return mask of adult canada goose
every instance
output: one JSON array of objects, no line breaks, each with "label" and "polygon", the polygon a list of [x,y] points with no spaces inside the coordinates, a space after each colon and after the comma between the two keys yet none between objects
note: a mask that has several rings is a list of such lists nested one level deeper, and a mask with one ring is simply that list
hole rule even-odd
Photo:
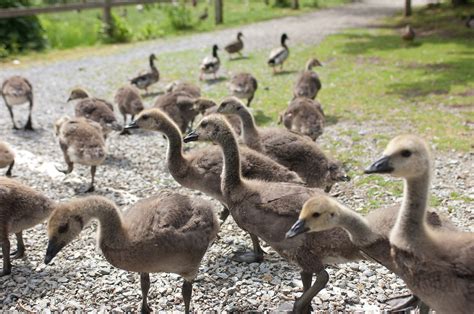
[{"label": "adult canada goose", "polygon": [[366,173],[381,173],[404,179],[404,197],[397,220],[390,235],[390,241],[393,260],[399,270],[399,275],[416,295],[438,313],[472,313],[474,309],[474,233],[470,232],[435,230],[426,225],[425,221],[432,167],[432,160],[429,147],[425,141],[415,135],[400,135],[391,140],[384,151],[382,157],[365,170]]},{"label": "adult canada goose", "polygon": [[296,172],[309,186],[324,188],[329,191],[333,184],[339,181],[348,181],[349,177],[345,173],[337,177],[334,182],[332,172],[343,173],[343,169],[335,167],[335,163],[331,163],[329,158],[321,151],[317,144],[312,141],[307,137],[294,133],[282,128],[257,128],[254,121],[253,117],[248,109],[243,105],[241,101],[234,97],[228,97],[223,100],[218,109],[218,113],[229,114],[235,114],[240,117],[242,124],[242,134],[243,142],[249,147],[265,154],[274,160],[291,170]]},{"label": "adult canada goose", "polygon": [[233,75],[228,85],[231,94],[241,99],[247,99],[247,106],[250,107],[251,102],[253,99],[258,86],[256,78],[249,73],[241,72]]},{"label": "adult canada goose", "polygon": [[159,72],[154,63],[155,60],[157,60],[155,54],[150,54],[149,59],[150,71],[146,73],[138,75],[138,76],[132,79],[131,80],[131,84],[134,85],[140,89],[144,89],[147,95],[148,93],[148,87],[158,82],[160,77]]},{"label": "adult canada goose", "polygon": [[[114,100],[118,107],[123,117],[124,121],[124,127],[127,122],[127,114],[132,116],[131,117],[132,122],[135,116],[144,109],[144,106],[141,97],[137,88],[131,85],[127,85],[118,89],[115,95]],[[128,134],[128,131],[124,130],[123,129],[122,134]]]},{"label": "adult canada goose", "polygon": [[224,48],[231,58],[232,56],[232,54],[238,53],[241,57],[242,55],[242,53],[241,52],[244,47],[244,44],[242,40],[243,35],[242,32],[238,32],[236,40],[231,41],[231,42],[224,47]]},{"label": "adult canada goose", "polygon": [[314,141],[316,141],[318,137],[322,135],[325,122],[325,117],[320,103],[312,99],[301,97],[293,99],[284,113],[281,113],[280,120],[288,130],[308,136]]},{"label": "adult canada goose", "polygon": [[217,53],[218,47],[215,43],[212,48],[212,55],[210,56],[206,56],[203,60],[200,67],[200,75],[199,79],[203,81],[204,74],[213,74],[215,80],[216,78],[217,80],[216,73],[219,69],[220,65],[220,59]]},{"label": "adult canada goose", "polygon": [[[216,199],[225,205],[221,190],[222,154],[219,148],[215,146],[198,149],[194,149],[190,152],[185,154],[183,152],[182,134],[176,124],[165,114],[157,109],[146,109],[140,113],[134,121],[126,127],[127,129],[140,128],[148,130],[157,131],[165,135],[168,140],[167,161],[167,166],[171,174],[176,181],[183,186],[192,189],[198,190]],[[245,177],[250,178],[258,178],[265,181],[288,182],[302,182],[300,178],[293,172],[280,165],[267,157],[250,149],[242,148],[242,172]],[[249,262],[256,261],[261,261],[263,258],[263,252],[258,243],[258,238],[251,235],[254,246],[254,253],[240,254],[236,255],[236,260]]]},{"label": "adult canada goose", "polygon": [[0,168],[4,168],[8,167],[7,172],[4,174],[8,177],[12,177],[12,170],[15,163],[15,155],[13,151],[7,143],[5,142],[0,141]]},{"label": "adult canada goose", "polygon": [[280,65],[280,70],[283,70],[283,63],[285,62],[289,55],[289,49],[285,41],[289,39],[286,33],[283,33],[281,37],[281,46],[277,48],[272,49],[271,51],[267,62],[269,66],[273,68],[273,73],[275,73],[275,67],[279,65]]},{"label": "adult canada goose", "polygon": [[105,159],[106,155],[106,148],[101,126],[96,122],[82,118],[75,118],[63,117],[56,121],[55,126],[55,132],[58,137],[60,146],[67,166],[66,170],[58,170],[66,174],[72,173],[74,166],[74,162],[91,167],[91,182],[90,187],[84,192],[91,192],[95,189],[94,185],[96,169]]},{"label": "adult canada goose", "polygon": [[12,76],[4,81],[2,85],[1,92],[5,104],[10,114],[14,129],[19,129],[16,125],[15,121],[12,107],[17,105],[21,105],[27,103],[29,104],[29,113],[27,122],[24,127],[25,130],[33,130],[31,115],[32,117],[33,99],[33,88],[30,82],[26,78],[19,76]]},{"label": "adult canada goose", "polygon": [[23,241],[22,232],[40,223],[46,219],[52,211],[54,203],[47,197],[27,186],[15,180],[8,178],[0,177],[0,242],[2,245],[3,265],[3,269],[0,276],[11,274],[10,247],[9,234],[15,234],[17,239],[17,252],[12,256],[14,259],[21,258],[25,255],[25,246]]},{"label": "adult canada goose", "polygon": [[[395,223],[399,210],[399,206],[393,206],[387,209],[378,209],[369,213],[367,217],[363,217],[338,202],[334,199],[326,195],[319,195],[309,199],[304,205],[299,215],[299,219],[285,235],[290,238],[306,232],[318,232],[339,227],[344,229],[348,234],[352,242],[372,259],[383,265],[393,272],[398,273],[390,252],[390,243],[388,239],[391,230]],[[430,211],[426,218],[426,222],[433,228],[441,230],[456,230],[449,220],[437,214],[436,212]],[[407,302],[399,304],[397,308],[392,308],[393,311],[403,310],[417,301],[417,297],[408,298]]]},{"label": "adult canada goose", "polygon": [[406,41],[411,42],[415,40],[416,34],[413,28],[409,25],[407,25],[404,30],[402,34],[402,39]]},{"label": "adult canada goose", "polygon": [[[195,108],[202,116],[206,116],[212,114],[217,113],[218,106],[217,105],[214,101],[208,99],[200,98],[195,100]],[[241,122],[239,117],[235,115],[226,115],[224,116],[232,127],[234,131],[237,135],[241,135]]]},{"label": "adult canada goose", "polygon": [[195,117],[198,115],[198,111],[194,107],[195,98],[191,96],[186,93],[180,92],[173,92],[158,96],[155,101],[154,108],[157,108],[166,113],[179,127],[182,132],[186,132],[191,126],[194,121]]},{"label": "adult canada goose", "polygon": [[140,273],[140,279],[142,291],[142,313],[150,313],[151,309],[148,304],[147,299],[150,282],[149,273],[165,272],[178,274],[183,277],[182,295],[185,305],[185,313],[189,313],[192,290],[192,283],[198,272],[200,263],[206,251],[218,233],[219,225],[210,203],[202,199],[192,198],[169,191],[161,191],[158,195],[142,200],[122,214],[115,204],[104,197],[92,196],[76,199],[57,206],[48,221],[48,233],[49,241],[44,262],[48,265],[61,249],[77,237],[87,223],[91,220],[98,220],[100,227],[98,233],[98,244],[107,261],[117,268]]},{"label": "adult canada goose", "polygon": [[197,98],[201,97],[201,91],[200,87],[191,83],[187,82],[186,82],[175,81],[167,85],[166,90],[169,93],[173,92],[179,94],[187,95],[193,98]]},{"label": "adult canada goose", "polygon": [[316,58],[310,58],[307,62],[304,70],[299,76],[294,87],[293,92],[294,97],[304,97],[309,98],[314,100],[322,87],[319,77],[312,69],[315,66],[323,66]]},{"label": "adult canada goose", "polygon": [[[311,301],[318,292],[325,287],[329,277],[324,268],[325,264],[357,260],[363,258],[358,250],[350,241],[346,233],[340,229],[336,229],[315,234],[309,234],[300,238],[289,239],[285,238],[285,234],[298,218],[299,211],[303,205],[310,197],[322,194],[321,190],[291,183],[271,182],[241,178],[240,150],[235,135],[226,120],[215,114],[202,119],[195,130],[185,137],[184,142],[197,141],[211,141],[219,145],[223,152],[224,163],[221,182],[222,195],[237,225],[264,240],[284,258],[299,265],[304,289],[303,295],[294,303],[293,311],[297,313],[308,312]],[[316,273],[316,282],[312,285],[312,275]]]},{"label": "adult canada goose", "polygon": [[118,123],[114,113],[112,104],[105,100],[93,97],[83,88],[76,88],[71,91],[68,101],[78,100],[75,105],[75,117],[82,117],[99,123],[103,129],[103,132],[105,136],[113,130],[118,131],[122,131],[122,126]]}]

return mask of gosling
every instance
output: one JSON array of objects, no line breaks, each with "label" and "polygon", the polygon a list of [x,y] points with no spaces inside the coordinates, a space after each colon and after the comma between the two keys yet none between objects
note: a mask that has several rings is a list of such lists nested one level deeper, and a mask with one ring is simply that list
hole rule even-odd
[{"label": "gosling", "polygon": [[147,299],[150,283],[149,273],[157,273],[162,272],[175,273],[183,277],[182,294],[185,305],[185,313],[189,313],[192,290],[192,283],[198,272],[200,263],[206,251],[217,235],[219,227],[218,221],[209,202],[198,198],[192,198],[169,191],[162,191],[157,195],[140,201],[123,214],[113,202],[103,197],[91,196],[70,201],[59,205],[52,214],[48,222],[48,233],[49,241],[44,262],[48,265],[54,257],[83,230],[84,226],[91,220],[98,220],[100,227],[98,233],[98,244],[107,261],[116,267],[128,271],[139,272],[142,291],[142,313],[150,313],[151,309],[148,304]]}]

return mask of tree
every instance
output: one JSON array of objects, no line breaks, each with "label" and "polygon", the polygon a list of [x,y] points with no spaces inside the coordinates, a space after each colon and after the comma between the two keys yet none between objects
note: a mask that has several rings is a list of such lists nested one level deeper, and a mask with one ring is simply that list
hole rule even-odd
[{"label": "tree", "polygon": [[[29,16],[25,17],[21,17],[0,19],[0,56],[20,52],[26,50],[38,50],[43,49],[46,45],[46,39],[44,35],[44,31],[37,17],[35,16]],[[0,8],[16,8],[30,6],[29,0],[0,0]]]},{"label": "tree", "polygon": [[411,0],[405,0],[405,7],[404,16],[407,17],[412,15],[412,13]]}]

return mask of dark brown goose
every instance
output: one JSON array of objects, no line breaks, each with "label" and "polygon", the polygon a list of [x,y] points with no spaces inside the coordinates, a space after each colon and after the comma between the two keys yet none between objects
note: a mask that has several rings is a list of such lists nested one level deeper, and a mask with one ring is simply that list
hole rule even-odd
[{"label": "dark brown goose", "polygon": [[240,56],[242,56],[241,50],[242,51],[244,47],[244,44],[242,40],[243,35],[242,32],[238,32],[237,37],[236,39],[232,41],[224,47],[224,48],[228,54],[232,57],[232,55],[237,53]]},{"label": "dark brown goose", "polygon": [[141,74],[134,78],[130,80],[132,85],[134,85],[138,88],[140,89],[144,89],[147,94],[148,94],[148,87],[158,82],[160,77],[160,76],[159,72],[154,63],[155,60],[157,60],[155,54],[150,54],[149,59],[149,61],[150,71],[143,74]]}]

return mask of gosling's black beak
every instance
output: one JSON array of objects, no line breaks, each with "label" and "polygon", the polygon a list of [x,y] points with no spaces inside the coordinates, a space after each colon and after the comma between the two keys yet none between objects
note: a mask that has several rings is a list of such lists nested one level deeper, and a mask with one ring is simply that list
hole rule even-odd
[{"label": "gosling's black beak", "polygon": [[376,173],[389,173],[393,171],[394,169],[390,165],[390,157],[388,156],[383,156],[383,157],[374,162],[373,164],[363,171],[367,174]]},{"label": "gosling's black beak", "polygon": [[135,119],[135,121],[130,122],[129,124],[124,127],[125,130],[132,129],[138,129],[139,127]]},{"label": "gosling's black beak", "polygon": [[49,264],[51,261],[64,246],[65,245],[59,244],[51,240],[48,243],[48,245],[44,261],[45,264]]},{"label": "gosling's black beak", "polygon": [[68,97],[67,102],[71,101],[72,100],[71,97]]},{"label": "gosling's black beak", "polygon": [[197,141],[199,137],[197,133],[194,131],[192,131],[186,135],[183,139],[184,143],[192,142],[193,141]]},{"label": "gosling's black beak", "polygon": [[286,238],[291,238],[296,236],[309,230],[306,226],[305,228],[305,221],[301,219],[300,219],[295,222],[295,223],[286,234]]}]

